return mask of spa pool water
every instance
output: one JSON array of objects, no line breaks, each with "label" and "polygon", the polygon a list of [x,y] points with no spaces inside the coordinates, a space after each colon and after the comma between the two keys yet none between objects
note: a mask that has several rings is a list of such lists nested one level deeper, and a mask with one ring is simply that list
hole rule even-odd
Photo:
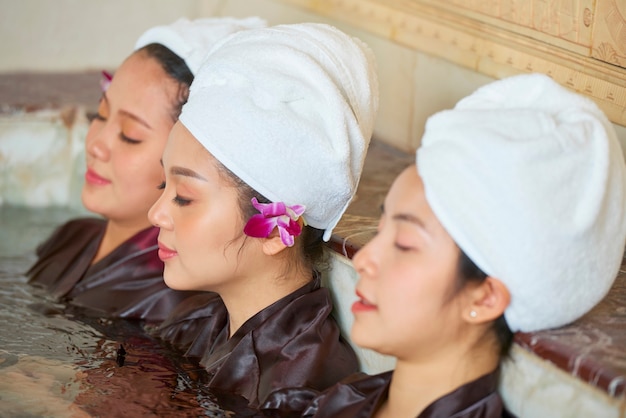
[{"label": "spa pool water", "polygon": [[115,321],[87,317],[47,298],[45,294],[27,283],[24,273],[35,260],[35,249],[59,224],[78,215],[66,209],[56,208],[35,209],[0,206],[0,417],[137,417],[236,416],[217,407],[212,395],[203,391],[200,383],[203,370],[152,339],[139,324],[128,321]]}]

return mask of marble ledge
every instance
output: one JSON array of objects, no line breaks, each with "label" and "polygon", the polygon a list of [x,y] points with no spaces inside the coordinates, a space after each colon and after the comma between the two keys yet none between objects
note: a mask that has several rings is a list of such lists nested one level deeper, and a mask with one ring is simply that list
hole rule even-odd
[{"label": "marble ledge", "polygon": [[594,309],[574,323],[558,329],[529,333],[518,333],[515,337],[515,342],[526,349],[551,362],[560,368],[594,386],[606,391],[610,396],[626,400],[626,256],[615,282],[607,296]]},{"label": "marble ledge", "polygon": [[[531,333],[518,333],[515,337],[516,344],[526,350],[551,363],[571,375],[605,392],[611,397],[623,399],[626,404],[626,258],[610,292],[604,300],[589,313],[574,323],[558,329]],[[380,214],[380,209],[386,194],[394,179],[405,167],[414,162],[414,154],[405,153],[375,141],[371,144],[365,163],[363,175],[354,200],[337,226],[328,245],[331,249],[350,259],[374,234]]]}]

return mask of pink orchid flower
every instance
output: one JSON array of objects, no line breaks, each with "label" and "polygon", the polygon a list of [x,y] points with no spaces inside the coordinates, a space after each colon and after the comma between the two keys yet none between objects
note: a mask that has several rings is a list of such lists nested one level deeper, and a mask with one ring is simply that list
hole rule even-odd
[{"label": "pink orchid flower", "polygon": [[305,220],[301,216],[305,210],[305,205],[299,205],[287,206],[282,202],[278,202],[265,204],[259,203],[256,198],[252,198],[252,204],[260,213],[251,217],[244,228],[244,233],[248,236],[259,238],[267,238],[277,226],[282,241],[286,246],[290,247],[294,245],[294,237],[300,235],[302,231],[302,227],[301,223]]},{"label": "pink orchid flower", "polygon": [[102,92],[106,92],[110,84],[113,77],[111,74],[104,70],[102,72],[101,70],[102,79],[100,80],[100,84]]}]

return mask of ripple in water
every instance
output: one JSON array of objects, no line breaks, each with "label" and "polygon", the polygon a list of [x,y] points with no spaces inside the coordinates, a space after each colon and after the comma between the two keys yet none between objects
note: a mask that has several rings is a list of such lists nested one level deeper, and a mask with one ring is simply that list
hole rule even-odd
[{"label": "ripple in water", "polygon": [[204,376],[203,369],[160,344],[146,333],[141,324],[128,321],[113,321],[87,317],[47,298],[43,292],[28,285],[24,273],[35,260],[35,248],[60,224],[74,215],[63,209],[39,209],[0,207],[0,306],[0,417],[115,417],[122,416],[161,417],[165,416],[188,417],[208,416],[213,417],[240,416],[220,409],[211,394],[204,391],[201,383]]}]

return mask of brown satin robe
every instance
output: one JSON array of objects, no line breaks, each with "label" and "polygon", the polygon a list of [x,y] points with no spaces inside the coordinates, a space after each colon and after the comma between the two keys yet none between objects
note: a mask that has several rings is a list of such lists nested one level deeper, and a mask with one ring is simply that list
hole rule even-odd
[{"label": "brown satin robe", "polygon": [[198,358],[208,373],[207,387],[217,397],[218,403],[228,409],[235,409],[242,406],[261,411],[270,416],[297,416],[316,394],[358,370],[358,360],[353,350],[341,336],[339,327],[331,315],[332,303],[328,289],[320,287],[320,280],[316,277],[311,282],[256,314],[229,338],[228,312],[218,295],[209,293],[191,298],[183,304],[162,324],[160,332],[161,337],[180,349],[186,350],[188,356]]},{"label": "brown satin robe", "polygon": [[139,232],[96,263],[91,265],[105,231],[106,221],[94,218],[84,218],[72,220],[61,226],[43,243],[37,249],[38,259],[26,274],[31,284],[45,288],[55,298],[103,316],[114,318],[140,319],[152,322],[161,322],[179,302],[196,293],[176,291],[167,287],[163,280],[163,263],[158,257],[157,239],[159,228],[151,227]]},{"label": "brown satin robe", "polygon": [[[319,396],[307,407],[302,416],[309,418],[321,418],[325,417],[342,418],[360,418],[371,417],[387,398],[390,383],[393,371],[371,376],[362,374],[353,376],[334,386]],[[497,392],[498,374],[497,370],[460,387],[430,404],[417,418],[433,418],[437,417],[460,418],[515,418],[505,409],[500,397]]]}]

